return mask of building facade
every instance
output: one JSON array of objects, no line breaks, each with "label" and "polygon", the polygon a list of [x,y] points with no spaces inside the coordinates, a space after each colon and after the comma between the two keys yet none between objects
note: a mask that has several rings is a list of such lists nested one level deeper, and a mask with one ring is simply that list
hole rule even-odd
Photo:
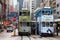
[{"label": "building facade", "polygon": [[56,0],[51,0],[50,3],[51,7],[53,8],[55,13],[56,13]]},{"label": "building facade", "polygon": [[55,21],[58,26],[57,26],[60,33],[60,0],[56,0],[56,17]]},{"label": "building facade", "polygon": [[23,6],[23,1],[25,0],[17,0],[19,3],[19,10],[22,10]]},{"label": "building facade", "polygon": [[0,12],[1,15],[0,15],[2,19],[0,20],[4,21],[6,17],[6,0],[0,0],[0,5],[1,9],[0,10],[1,14]]},{"label": "building facade", "polygon": [[60,1],[58,0],[56,2],[56,9],[57,7],[56,12],[58,16],[59,19],[60,15]]},{"label": "building facade", "polygon": [[30,0],[24,0],[23,2],[23,6],[22,10],[30,10]]}]

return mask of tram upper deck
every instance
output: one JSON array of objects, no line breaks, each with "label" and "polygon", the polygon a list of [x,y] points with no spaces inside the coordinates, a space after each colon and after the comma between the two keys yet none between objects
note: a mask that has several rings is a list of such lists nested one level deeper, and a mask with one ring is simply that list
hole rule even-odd
[{"label": "tram upper deck", "polygon": [[45,7],[41,9],[37,11],[36,10],[36,15],[37,17],[41,17],[43,15],[53,15],[54,14],[54,10],[52,8],[48,8],[46,7],[45,9]]}]

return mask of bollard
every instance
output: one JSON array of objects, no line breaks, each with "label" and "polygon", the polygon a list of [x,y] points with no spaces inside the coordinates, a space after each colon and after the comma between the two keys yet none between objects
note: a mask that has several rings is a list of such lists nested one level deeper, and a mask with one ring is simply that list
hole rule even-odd
[{"label": "bollard", "polygon": [[14,28],[14,36],[16,36],[16,32]]}]

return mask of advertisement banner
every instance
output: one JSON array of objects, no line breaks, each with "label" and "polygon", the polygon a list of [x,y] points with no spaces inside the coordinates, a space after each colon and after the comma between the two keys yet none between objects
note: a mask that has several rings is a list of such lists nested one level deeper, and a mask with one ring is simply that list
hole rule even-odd
[{"label": "advertisement banner", "polygon": [[19,22],[30,22],[30,16],[19,16]]},{"label": "advertisement banner", "polygon": [[54,18],[53,20],[53,15],[43,15],[41,18],[41,22],[53,22]]}]

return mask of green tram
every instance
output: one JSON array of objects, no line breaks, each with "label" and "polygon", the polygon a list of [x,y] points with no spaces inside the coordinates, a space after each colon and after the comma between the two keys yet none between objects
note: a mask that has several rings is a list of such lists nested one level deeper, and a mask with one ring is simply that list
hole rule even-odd
[{"label": "green tram", "polygon": [[19,12],[19,24],[18,31],[18,35],[30,35],[31,33],[31,28],[30,24],[31,26],[30,21],[30,12],[27,10],[23,10]]}]

